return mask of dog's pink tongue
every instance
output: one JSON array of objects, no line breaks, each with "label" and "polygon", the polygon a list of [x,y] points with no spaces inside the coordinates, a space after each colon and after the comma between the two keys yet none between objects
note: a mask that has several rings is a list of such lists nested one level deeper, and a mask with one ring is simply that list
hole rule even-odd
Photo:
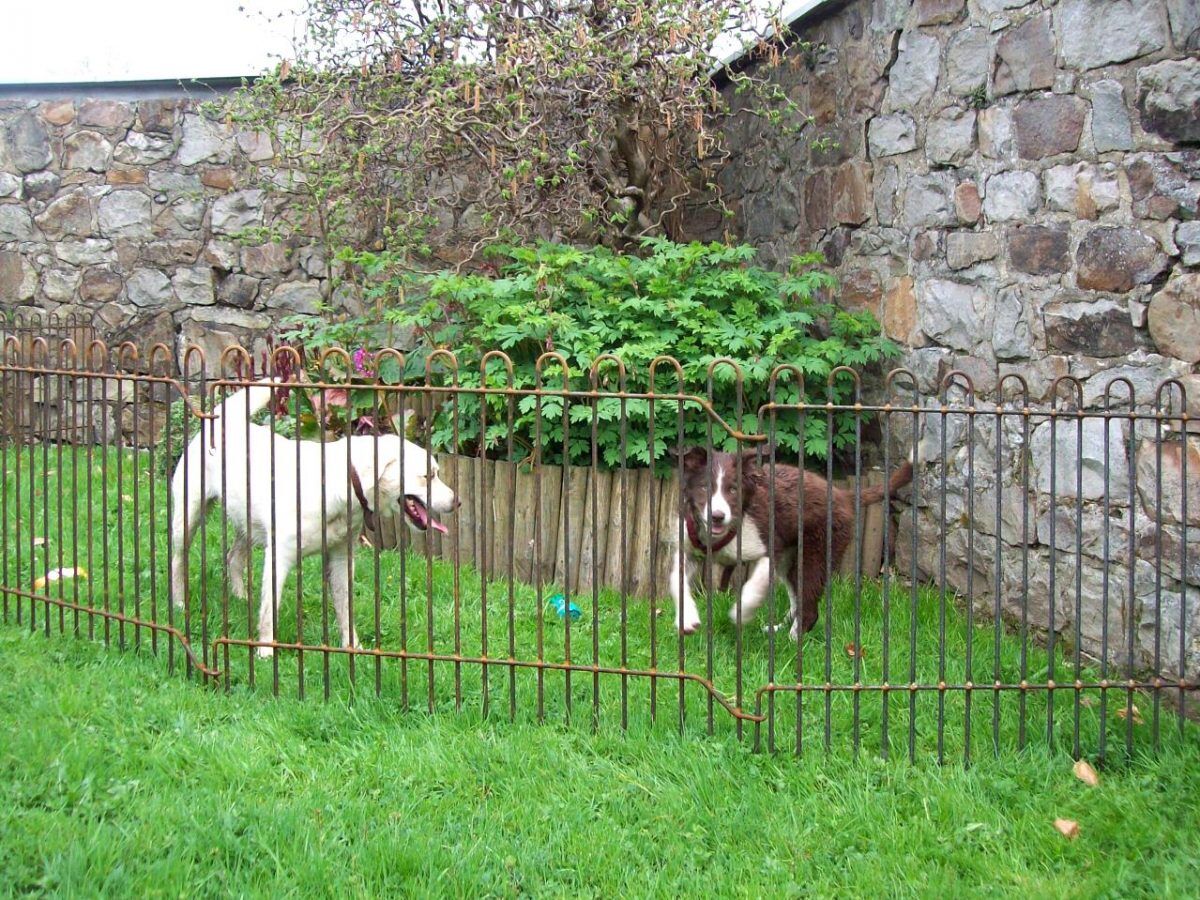
[{"label": "dog's pink tongue", "polygon": [[429,525],[437,531],[444,534],[448,534],[448,527],[430,516],[429,519]]}]

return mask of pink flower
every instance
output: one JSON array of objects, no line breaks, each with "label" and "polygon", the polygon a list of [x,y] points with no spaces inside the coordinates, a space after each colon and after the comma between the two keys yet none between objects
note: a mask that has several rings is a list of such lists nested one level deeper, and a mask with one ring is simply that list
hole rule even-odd
[{"label": "pink flower", "polygon": [[370,354],[362,348],[357,348],[352,355],[353,364],[356,372],[365,377],[374,377],[374,372],[367,367],[367,364],[370,360]]}]

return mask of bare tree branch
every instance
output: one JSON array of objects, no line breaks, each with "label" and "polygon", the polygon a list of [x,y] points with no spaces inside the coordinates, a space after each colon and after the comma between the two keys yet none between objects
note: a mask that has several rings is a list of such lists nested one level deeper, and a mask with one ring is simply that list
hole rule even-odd
[{"label": "bare tree branch", "polygon": [[[529,240],[553,232],[566,238],[626,246],[677,221],[684,201],[722,203],[711,187],[726,154],[720,125],[726,101],[712,86],[710,49],[720,36],[738,32],[768,60],[778,60],[778,46],[762,52],[765,25],[756,0],[308,0],[306,35],[287,71],[261,79],[231,99],[228,112],[243,124],[277,133],[286,155],[302,169],[301,189],[333,245],[354,246],[363,238],[412,262],[441,240],[473,255],[492,239]],[[809,120],[757,69],[732,76],[742,106],[782,127],[802,128]]]}]

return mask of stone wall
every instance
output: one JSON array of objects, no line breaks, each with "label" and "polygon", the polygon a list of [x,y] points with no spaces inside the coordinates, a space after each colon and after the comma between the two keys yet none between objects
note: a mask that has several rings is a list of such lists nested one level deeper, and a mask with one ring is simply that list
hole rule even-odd
[{"label": "stone wall", "polygon": [[[930,398],[951,369],[969,373],[981,398],[993,398],[1002,377],[1020,373],[1042,404],[1059,375],[1076,377],[1086,409],[1099,411],[1107,383],[1118,374],[1131,379],[1144,412],[1160,379],[1177,375],[1191,388],[1191,415],[1200,414],[1200,58],[1200,5],[1188,0],[831,0],[799,26],[812,46],[794,54],[779,76],[794,99],[814,116],[813,134],[781,139],[754,116],[734,116],[727,125],[733,157],[721,176],[738,237],[760,246],[768,262],[820,247],[838,271],[843,306],[874,310]],[[355,311],[354,297],[339,289],[318,238],[267,238],[298,205],[259,188],[264,178],[285,187],[290,176],[268,134],[240,133],[204,117],[193,100],[63,100],[0,102],[0,311],[28,308],[94,316],[106,339],[204,346],[211,358],[233,340],[258,349],[280,317],[324,305]],[[1026,605],[1035,625],[1048,626],[1053,604],[1056,628],[1098,653],[1101,628],[1134,629],[1136,662],[1151,665],[1156,640],[1174,661],[1181,641],[1191,676],[1200,668],[1200,446],[1171,441],[1150,422],[1088,420],[1079,432],[1046,419],[930,417],[919,500],[918,568],[927,576],[938,572],[943,539],[950,585],[1015,618]],[[896,547],[908,571],[909,518],[904,515]],[[948,487],[944,515],[936,486],[943,476]],[[1181,606],[1186,600],[1189,626],[1180,637]],[[1187,562],[1180,557],[1187,518]],[[1002,591],[992,596],[998,566]]]},{"label": "stone wall", "polygon": [[290,175],[270,134],[240,132],[202,115],[198,101],[186,99],[110,100],[0,100],[0,314],[28,308],[94,318],[102,336],[112,341],[132,339],[141,347],[160,340],[176,348],[195,342],[214,360],[222,347],[235,342],[261,349],[273,324],[289,314],[313,312],[326,303],[336,310],[354,306],[350,294],[334,290],[327,257],[316,237],[270,240],[272,232],[293,234],[293,229],[272,227],[296,210],[286,194],[266,195],[260,187],[264,178],[286,188]]},{"label": "stone wall", "polygon": [[[1200,410],[1200,379],[1193,375],[1200,353],[1200,7],[1194,0],[855,0],[823,6],[797,27],[812,47],[794,55],[778,77],[790,95],[816,119],[807,139],[778,139],[754,116],[736,115],[727,126],[734,159],[721,178],[736,211],[735,232],[777,263],[802,250],[822,248],[841,279],[840,303],[876,312],[931,398],[951,369],[969,373],[980,397],[995,398],[1000,379],[1012,372],[1027,377],[1034,401],[1046,403],[1056,377],[1077,377],[1088,410],[1101,408],[1105,385],[1117,374],[1132,379],[1143,410],[1161,379],[1180,375],[1191,390],[1191,415]],[[1136,627],[1136,661],[1151,664],[1157,623],[1164,659],[1178,660],[1180,603],[1186,589],[1190,623],[1200,621],[1200,544],[1188,539],[1189,572],[1180,571],[1181,443],[1164,444],[1162,527],[1155,512],[1156,442],[1169,439],[1145,423],[1115,422],[1108,432],[1111,470],[1102,473],[1106,425],[1089,419],[1080,440],[1073,422],[1052,435],[1045,418],[1030,420],[1032,440],[1025,442],[1021,418],[979,420],[971,430],[960,415],[946,421],[948,457],[925,470],[917,563],[926,576],[939,572],[940,535],[946,535],[951,586],[965,592],[969,580],[980,609],[991,609],[998,554],[1002,579],[1001,610],[1016,617],[1025,596],[1036,625],[1049,625],[1050,522],[1054,519],[1056,628],[1098,653],[1107,568],[1110,628]],[[1188,518],[1200,525],[1200,446],[1189,446]],[[1200,627],[1189,623],[1183,644],[1193,677],[1200,666]],[[1084,529],[1081,579],[1075,580],[1076,524]],[[948,481],[947,514],[942,515],[935,488],[944,471]],[[1156,592],[1155,547],[1164,544],[1162,592]],[[1084,456],[1084,491],[1076,498],[1076,452]],[[968,482],[965,444],[973,433],[976,465]],[[1132,453],[1137,475],[1133,504],[1125,475]],[[909,536],[903,532],[897,544],[907,572]],[[1026,557],[1034,582],[1026,593],[1020,579]],[[1020,526],[1025,503],[1032,523],[1027,541]],[[995,528],[999,450],[1001,525]],[[1102,537],[1107,528],[1111,545],[1106,566]],[[939,454],[940,430],[925,445]],[[1074,610],[1077,586],[1083,602],[1078,622]],[[1022,490],[1025,465],[1029,465],[1031,490]]]}]

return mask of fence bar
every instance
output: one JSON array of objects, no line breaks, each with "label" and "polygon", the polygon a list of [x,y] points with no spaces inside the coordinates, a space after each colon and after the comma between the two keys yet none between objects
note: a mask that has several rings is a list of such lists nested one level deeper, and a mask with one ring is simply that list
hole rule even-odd
[{"label": "fence bar", "polygon": [[[274,347],[259,366],[241,347],[211,361],[197,346],[182,353],[31,333],[4,339],[1,361],[0,618],[32,631],[100,640],[203,683],[275,694],[294,678],[297,697],[353,695],[361,688],[407,708],[416,689],[426,706],[568,725],[732,736],[756,749],[805,751],[818,731],[824,752],[877,753],[973,763],[989,734],[993,756],[1034,742],[1104,762],[1196,737],[1184,716],[1196,687],[1189,540],[1191,446],[1184,386],[1169,380],[1145,398],[1121,375],[1110,380],[1101,398],[1074,378],[1058,378],[1039,406],[1021,376],[1002,377],[993,397],[953,370],[929,394],[907,369],[880,379],[842,368],[827,375],[824,398],[809,399],[800,370],[782,365],[762,379],[726,359],[689,369],[665,356],[641,371],[610,355],[579,371],[557,352],[541,353],[528,382],[518,379],[510,355],[492,350],[460,374],[458,358],[439,349],[409,365],[399,353]],[[274,377],[262,417],[240,417],[234,397]]]}]

